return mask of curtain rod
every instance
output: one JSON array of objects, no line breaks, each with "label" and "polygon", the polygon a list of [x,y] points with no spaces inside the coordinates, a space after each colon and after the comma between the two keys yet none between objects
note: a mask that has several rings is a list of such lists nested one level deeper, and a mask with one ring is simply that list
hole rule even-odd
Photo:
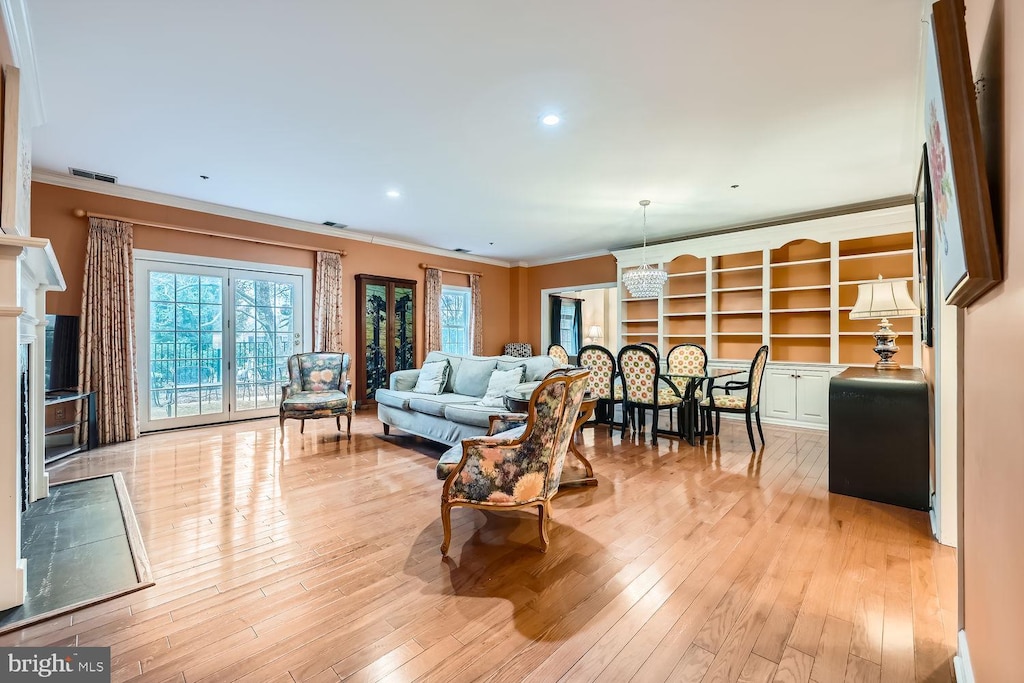
[{"label": "curtain rod", "polygon": [[549,298],[558,298],[563,300],[574,301],[586,301],[582,298],[563,296],[558,294],[549,294]]},{"label": "curtain rod", "polygon": [[113,220],[163,229],[218,237],[274,246],[311,251],[321,251],[331,253],[336,253],[343,257],[348,253],[343,250],[322,249],[288,242],[255,238],[220,231],[188,227],[145,220],[138,220],[127,217],[89,212],[82,209],[75,209],[72,214],[79,218],[86,217]]},{"label": "curtain rod", "polygon": [[482,273],[441,267],[424,263],[420,263],[419,265],[421,269],[435,269],[441,271],[460,274],[481,276]]}]

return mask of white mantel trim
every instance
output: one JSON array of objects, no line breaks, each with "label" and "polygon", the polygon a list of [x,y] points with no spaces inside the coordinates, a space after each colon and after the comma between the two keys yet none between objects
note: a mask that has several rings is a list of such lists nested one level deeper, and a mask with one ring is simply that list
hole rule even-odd
[{"label": "white mantel trim", "polygon": [[0,0],[0,15],[5,26],[14,64],[21,71],[21,86],[20,97],[27,101],[29,118],[27,122],[29,127],[36,127],[45,123],[45,112],[39,82],[32,32],[25,0]]}]

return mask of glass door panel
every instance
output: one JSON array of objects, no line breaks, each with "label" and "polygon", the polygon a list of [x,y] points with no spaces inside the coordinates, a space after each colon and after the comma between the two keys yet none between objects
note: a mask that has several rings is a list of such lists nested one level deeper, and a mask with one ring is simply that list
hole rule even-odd
[{"label": "glass door panel", "polygon": [[395,310],[395,333],[394,346],[395,370],[402,370],[411,369],[415,367],[414,328],[414,293],[412,288],[397,286],[394,288]]},{"label": "glass door panel", "polygon": [[142,407],[141,421],[143,430],[169,428],[227,420],[223,359],[222,354],[224,330],[223,301],[226,276],[214,271],[167,264],[145,264],[139,270],[144,285],[139,293],[144,300],[144,319],[139,321],[139,388]]},{"label": "glass door panel", "polygon": [[301,278],[296,276],[257,274],[250,271],[231,271],[234,299],[235,332],[234,349],[235,365],[234,380],[235,412],[245,414],[238,417],[254,417],[264,414],[276,414],[282,385],[288,381],[287,359],[301,350],[302,342],[300,327]]},{"label": "glass door panel", "polygon": [[366,395],[373,396],[377,388],[387,386],[388,366],[387,352],[388,348],[387,329],[387,284],[367,284],[365,298],[366,372]]}]

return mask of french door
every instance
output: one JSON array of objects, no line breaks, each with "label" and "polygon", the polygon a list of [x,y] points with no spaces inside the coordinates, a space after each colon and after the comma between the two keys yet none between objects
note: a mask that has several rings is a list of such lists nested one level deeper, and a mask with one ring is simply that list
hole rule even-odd
[{"label": "french door", "polygon": [[276,415],[282,386],[288,380],[287,358],[303,349],[302,318],[302,278],[295,275],[154,261],[138,260],[136,267],[136,315],[137,319],[140,420],[142,432]]}]

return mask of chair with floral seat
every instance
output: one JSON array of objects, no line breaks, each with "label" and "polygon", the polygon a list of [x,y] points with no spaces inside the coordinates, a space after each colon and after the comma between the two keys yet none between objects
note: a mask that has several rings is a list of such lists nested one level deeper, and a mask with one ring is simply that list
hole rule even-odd
[{"label": "chair with floral seat", "polygon": [[616,404],[621,404],[623,399],[623,392],[621,383],[616,381],[618,377],[615,356],[605,347],[598,345],[587,345],[580,350],[577,363],[581,367],[587,368],[591,372],[587,390],[592,397],[597,399],[596,423],[601,424],[606,420],[609,427],[609,436],[614,432],[614,409]]},{"label": "chair with floral seat", "polygon": [[354,406],[349,394],[350,383],[348,379],[350,356],[346,353],[305,353],[291,356],[288,360],[289,384],[282,386],[282,399],[279,411],[279,420],[283,431],[285,419],[301,419],[300,433],[304,433],[304,422],[308,419],[335,418],[339,432],[341,415],[345,415],[347,419],[347,438],[351,440],[351,423]]},{"label": "chair with floral seat", "polygon": [[[753,358],[747,381],[743,382],[733,381],[727,382],[721,387],[713,387],[722,389],[727,393],[717,395],[712,393],[699,404],[707,414],[706,419],[710,424],[711,412],[715,412],[715,435],[719,433],[722,412],[745,415],[746,427],[752,451],[756,450],[751,421],[751,414],[755,417],[759,435],[763,446],[765,442],[759,414],[759,395],[769,349],[766,345],[760,347]],[[730,392],[745,389],[745,396],[735,395]]]},{"label": "chair with floral seat", "polygon": [[680,433],[683,425],[682,412],[684,398],[678,388],[661,375],[658,358],[646,345],[628,345],[619,350],[618,361],[619,369],[623,384],[623,420],[622,433],[625,437],[627,423],[631,422],[630,413],[633,409],[639,411],[639,420],[633,418],[634,430],[643,430],[646,410],[651,409],[653,413],[652,444],[656,446],[658,433],[657,423],[660,410],[676,409]]},{"label": "chair with floral seat", "polygon": [[[462,440],[462,457],[446,478],[441,492],[441,513],[444,537],[441,547],[442,555],[447,556],[451,538],[451,508],[460,506],[492,511],[538,507],[541,551],[545,552],[549,544],[548,527],[551,499],[558,490],[563,466],[590,374],[589,369],[575,368],[552,370],[532,393],[527,414],[518,416],[518,422],[525,421],[522,434],[512,437],[502,435],[478,437]],[[501,415],[499,419],[503,427],[511,427],[514,415]]]},{"label": "chair with floral seat", "polygon": [[553,358],[558,363],[562,365],[569,365],[569,355],[566,349],[561,344],[552,344],[548,346],[547,355]]}]

